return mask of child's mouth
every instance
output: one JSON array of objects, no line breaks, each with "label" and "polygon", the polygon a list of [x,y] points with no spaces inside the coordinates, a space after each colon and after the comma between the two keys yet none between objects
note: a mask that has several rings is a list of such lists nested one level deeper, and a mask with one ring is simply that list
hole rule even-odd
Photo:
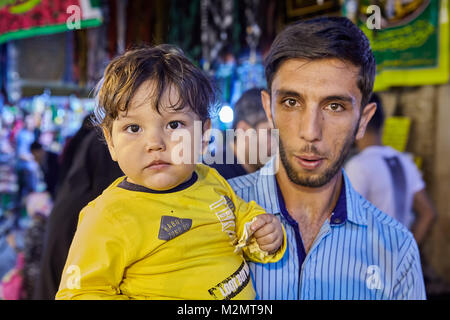
[{"label": "child's mouth", "polygon": [[146,165],[145,169],[157,170],[166,168],[166,167],[170,166],[170,163],[164,162],[166,161],[157,160],[152,162],[147,166]]}]

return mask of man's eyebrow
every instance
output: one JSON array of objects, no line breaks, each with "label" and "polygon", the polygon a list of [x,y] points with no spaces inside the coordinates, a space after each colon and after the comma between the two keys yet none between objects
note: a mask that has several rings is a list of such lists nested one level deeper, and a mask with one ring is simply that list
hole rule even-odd
[{"label": "man's eyebrow", "polygon": [[275,96],[290,96],[299,98],[303,98],[302,94],[298,92],[291,90],[279,89],[275,91]]},{"label": "man's eyebrow", "polygon": [[335,101],[346,102],[352,104],[353,104],[355,100],[352,96],[344,95],[330,95],[332,96],[328,96],[323,99],[322,98],[322,102],[330,102]]},{"label": "man's eyebrow", "polygon": [[[352,96],[348,95],[332,95],[326,97],[322,99],[322,103],[326,102],[337,101],[353,104],[354,100],[355,100]],[[303,95],[299,92],[287,89],[279,89],[275,91],[275,96],[289,96],[303,99]]]}]

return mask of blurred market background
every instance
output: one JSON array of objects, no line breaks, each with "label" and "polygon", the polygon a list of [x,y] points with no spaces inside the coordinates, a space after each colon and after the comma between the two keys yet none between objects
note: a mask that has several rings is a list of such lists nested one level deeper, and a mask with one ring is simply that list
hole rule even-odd
[{"label": "blurred market background", "polygon": [[[109,61],[129,48],[145,44],[171,43],[178,46],[215,81],[220,91],[221,111],[212,123],[214,127],[224,130],[232,126],[234,105],[245,90],[266,86],[262,61],[277,33],[286,25],[297,20],[320,16],[347,16],[360,26],[370,39],[377,63],[377,75],[375,87],[383,102],[387,119],[383,134],[383,143],[410,155],[420,169],[438,213],[438,218],[420,252],[427,263],[427,293],[430,298],[449,298],[450,266],[450,151],[449,16],[449,0],[361,0],[189,0],[0,0],[0,279],[9,286],[16,286],[17,272],[26,262],[35,264],[28,280],[31,291],[39,274],[39,261],[44,239],[45,221],[70,169],[74,165],[69,142],[79,138],[83,121],[94,108],[93,91]],[[376,5],[381,15],[379,28],[374,28],[373,13],[369,5]],[[29,246],[33,247],[32,261],[24,262],[22,253]],[[25,198],[34,191],[41,197]],[[51,197],[43,196],[42,191],[48,191]],[[31,298],[29,294],[14,298]],[[19,215],[18,220],[8,218]],[[42,165],[42,157],[48,160]]]}]

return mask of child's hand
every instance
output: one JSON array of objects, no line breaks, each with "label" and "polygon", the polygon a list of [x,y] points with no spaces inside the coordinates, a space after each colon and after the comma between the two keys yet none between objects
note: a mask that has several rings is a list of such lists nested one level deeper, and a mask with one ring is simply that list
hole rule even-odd
[{"label": "child's hand", "polygon": [[275,253],[279,249],[282,244],[283,240],[283,233],[282,229],[281,224],[278,218],[271,214],[262,214],[257,216],[257,218],[250,227],[257,242],[261,250],[263,250],[271,254]]}]

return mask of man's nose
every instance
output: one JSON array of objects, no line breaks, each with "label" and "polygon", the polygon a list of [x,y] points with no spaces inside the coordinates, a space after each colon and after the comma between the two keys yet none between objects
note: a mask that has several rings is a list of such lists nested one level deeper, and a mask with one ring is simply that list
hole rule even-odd
[{"label": "man's nose", "polygon": [[321,140],[322,136],[323,117],[319,110],[317,110],[314,108],[308,108],[301,113],[300,118],[300,137],[308,142],[313,142]]}]

